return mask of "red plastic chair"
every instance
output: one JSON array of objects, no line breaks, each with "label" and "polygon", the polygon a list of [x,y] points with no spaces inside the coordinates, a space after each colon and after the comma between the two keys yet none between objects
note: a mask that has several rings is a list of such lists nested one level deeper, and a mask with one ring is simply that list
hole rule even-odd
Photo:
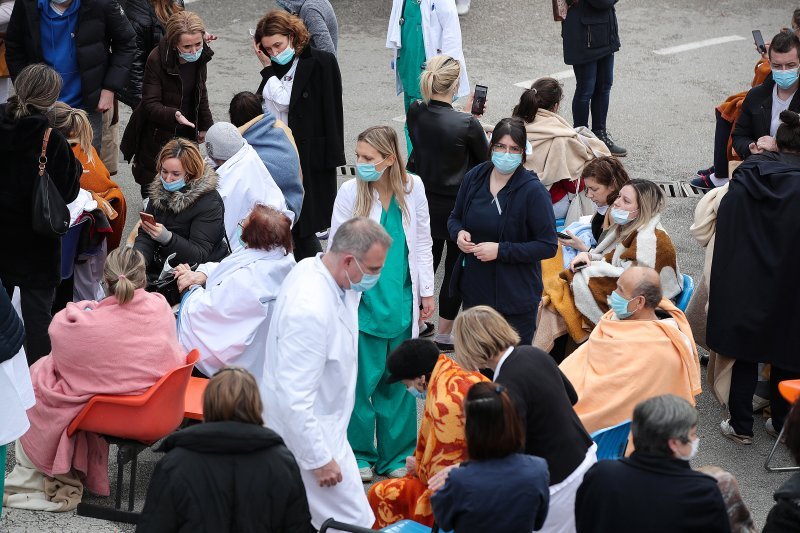
[{"label": "red plastic chair", "polygon": [[[200,354],[195,348],[187,356],[186,364],[172,370],[141,395],[125,396],[97,395],[91,398],[67,429],[67,435],[71,436],[78,430],[97,433],[110,443],[118,445],[117,458],[117,479],[114,509],[87,503],[80,503],[77,510],[78,515],[136,524],[139,513],[133,513],[135,483],[138,454],[158,440],[168,435],[179,427],[184,417],[184,400],[192,369]],[[124,465],[131,461],[131,470],[129,490],[128,511],[121,510],[122,481]]]},{"label": "red plastic chair", "polygon": [[186,390],[185,399],[185,408],[184,417],[190,419],[201,421],[203,420],[203,403],[202,398],[209,381],[208,379],[199,377],[191,377]]},{"label": "red plastic chair", "polygon": [[[778,387],[781,396],[790,404],[794,405],[800,397],[800,378],[793,380],[787,380],[779,382]],[[786,427],[785,423],[774,444],[771,451],[766,460],[764,466],[767,471],[772,472],[783,472],[800,470],[800,466],[778,467],[770,467],[771,460],[784,434]],[[796,406],[794,408],[800,408]]]}]

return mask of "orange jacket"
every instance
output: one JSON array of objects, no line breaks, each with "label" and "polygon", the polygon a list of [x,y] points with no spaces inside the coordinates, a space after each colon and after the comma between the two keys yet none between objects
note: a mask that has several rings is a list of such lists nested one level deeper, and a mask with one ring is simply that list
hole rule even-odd
[{"label": "orange jacket", "polygon": [[124,230],[126,217],[126,203],[124,195],[119,186],[110,178],[110,174],[94,148],[90,146],[93,157],[93,162],[89,163],[88,156],[79,144],[71,143],[72,149],[76,158],[82,165],[83,171],[80,181],[80,187],[91,192],[101,208],[108,217],[113,232],[109,237],[107,243],[107,251],[109,252],[118,247]]}]

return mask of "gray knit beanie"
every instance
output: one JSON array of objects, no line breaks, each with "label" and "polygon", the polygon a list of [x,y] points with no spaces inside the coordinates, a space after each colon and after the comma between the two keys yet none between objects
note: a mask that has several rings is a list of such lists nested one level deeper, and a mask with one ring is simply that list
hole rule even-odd
[{"label": "gray knit beanie", "polygon": [[226,122],[215,122],[208,130],[206,134],[206,150],[209,156],[213,159],[225,161],[231,158],[243,147],[246,142],[238,130],[233,124]]}]

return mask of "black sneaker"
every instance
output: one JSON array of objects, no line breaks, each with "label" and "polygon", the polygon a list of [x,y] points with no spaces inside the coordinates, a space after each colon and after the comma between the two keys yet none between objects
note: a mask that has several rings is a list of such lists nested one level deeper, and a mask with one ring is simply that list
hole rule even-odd
[{"label": "black sneaker", "polygon": [[696,175],[702,177],[706,177],[711,175],[715,173],[715,167],[713,164],[712,166],[706,169],[701,169],[696,172]]},{"label": "black sneaker", "polygon": [[419,331],[419,337],[429,337],[433,335],[435,331],[435,327],[433,323],[429,322],[424,322],[425,326],[425,328]]},{"label": "black sneaker", "polygon": [[690,185],[696,188],[701,190],[706,191],[716,188],[716,185],[711,181],[710,176],[698,176],[690,181]]},{"label": "black sneaker", "polygon": [[623,157],[627,155],[627,150],[620,146],[615,144],[615,143],[610,135],[607,130],[593,130],[593,132],[598,138],[604,142],[609,150],[613,156],[619,157]]},{"label": "black sneaker", "polygon": [[454,350],[454,345],[449,343],[443,343],[436,341],[435,342],[435,343],[438,348],[441,352],[453,352]]}]

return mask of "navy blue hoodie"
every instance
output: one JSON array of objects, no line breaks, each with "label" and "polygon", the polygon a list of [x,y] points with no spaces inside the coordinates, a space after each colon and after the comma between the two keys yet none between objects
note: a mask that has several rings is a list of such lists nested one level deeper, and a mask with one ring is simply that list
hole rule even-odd
[{"label": "navy blue hoodie", "polygon": [[81,0],[74,0],[63,14],[58,14],[51,6],[49,0],[39,0],[38,5],[40,12],[40,26],[42,53],[45,62],[53,68],[61,75],[63,82],[59,100],[73,107],[80,107],[82,103],[82,93],[81,80],[74,37],[77,24]]}]

